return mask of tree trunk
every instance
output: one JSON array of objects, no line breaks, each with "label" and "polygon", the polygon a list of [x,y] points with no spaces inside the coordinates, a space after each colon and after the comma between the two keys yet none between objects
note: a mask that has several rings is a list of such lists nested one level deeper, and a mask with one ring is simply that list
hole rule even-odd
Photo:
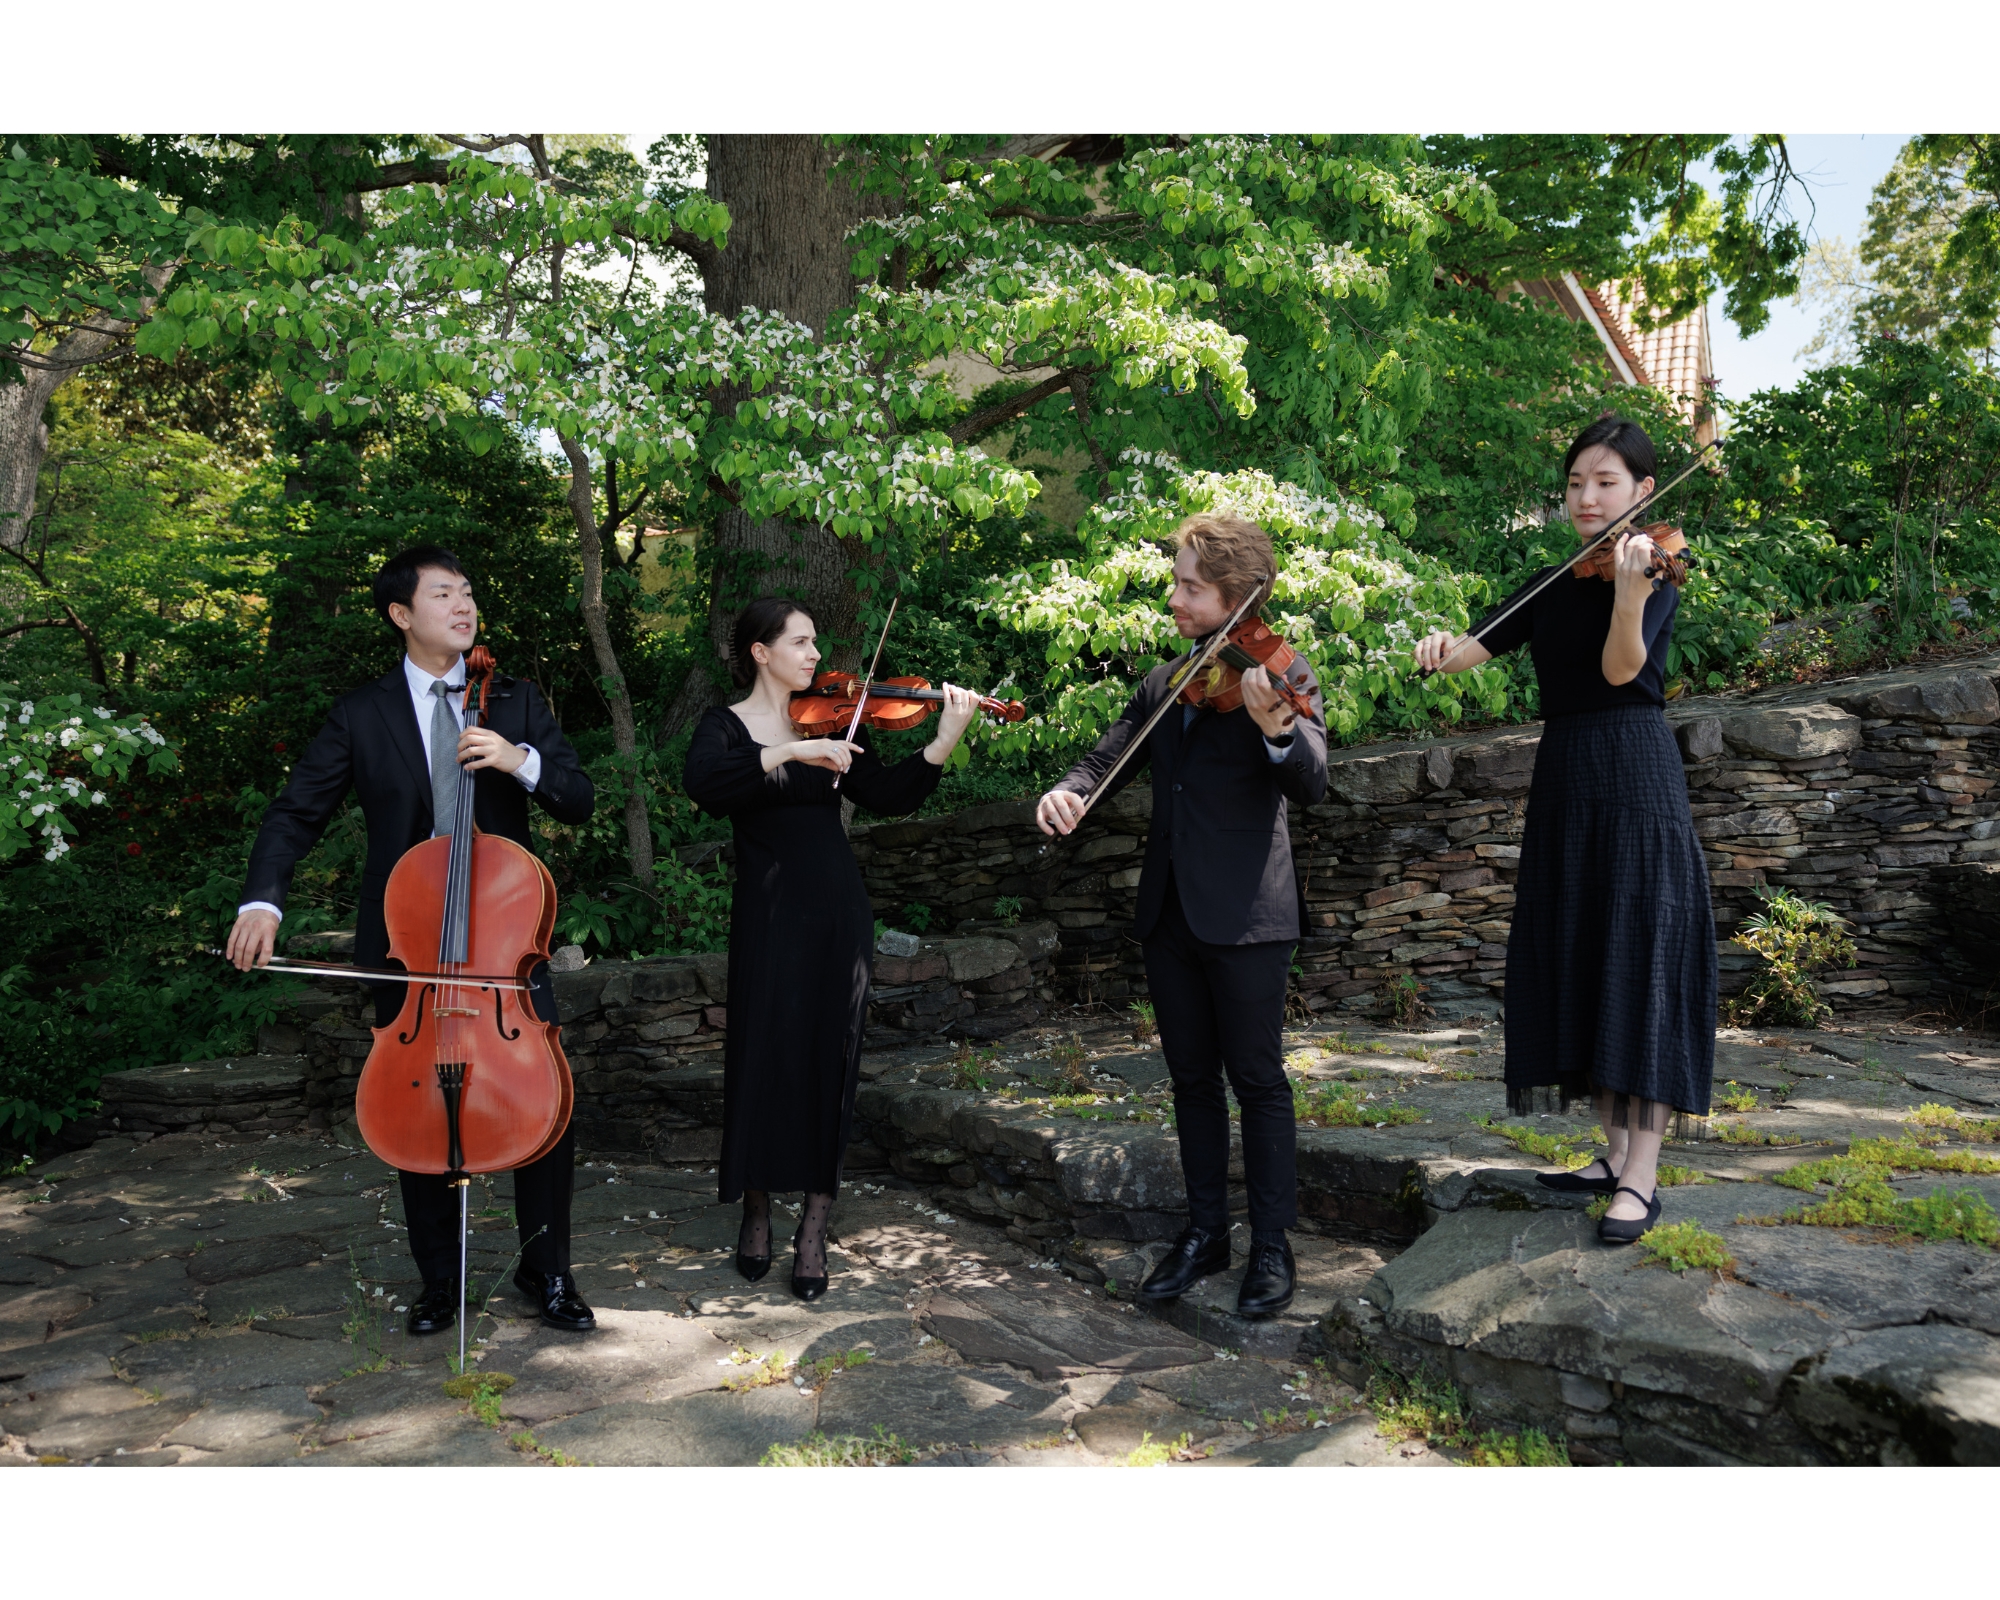
[{"label": "tree trunk", "polygon": [[611,715],[615,748],[629,764],[629,786],[624,808],[629,862],[636,881],[650,887],[654,874],[653,840],[647,805],[648,792],[639,772],[635,710],[611,637],[603,594],[603,551],[594,506],[593,483],[588,455],[576,441],[559,433],[559,444],[570,464],[572,477],[568,502],[579,539],[583,573],[581,612],[593,649]]},{"label": "tree trunk", "polygon": [[[856,300],[848,231],[865,217],[889,214],[886,197],[859,194],[831,175],[833,155],[820,136],[716,135],[708,140],[707,192],[730,211],[728,243],[704,269],[704,299],[711,313],[733,317],[752,306],[784,315],[823,335],[832,319]],[[849,576],[859,554],[825,527],[777,519],[761,521],[728,508],[717,521],[708,620],[709,638],[719,658],[728,659],[730,626],[740,605],[760,594],[797,594],[831,644],[829,666],[853,666],[860,656],[859,598]],[[720,701],[725,688],[697,666],[669,710],[665,726],[668,736],[691,725],[707,707]],[[745,393],[731,388],[718,395],[717,411],[732,410]]]},{"label": "tree trunk", "polygon": [[[92,318],[63,337],[52,350],[23,365],[20,383],[0,385],[0,546],[18,551],[26,547],[34,512],[39,474],[50,441],[44,415],[49,399],[76,371],[109,355],[129,333],[134,324],[102,314]],[[154,293],[140,302],[147,311],[176,268],[170,264],[143,269],[142,275]]]}]

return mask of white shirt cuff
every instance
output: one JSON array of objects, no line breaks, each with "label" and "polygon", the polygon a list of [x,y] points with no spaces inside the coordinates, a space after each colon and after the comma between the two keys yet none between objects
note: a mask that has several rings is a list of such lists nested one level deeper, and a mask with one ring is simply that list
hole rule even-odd
[{"label": "white shirt cuff", "polygon": [[527,791],[533,792],[537,786],[541,772],[541,757],[535,748],[526,744],[517,746],[525,752],[523,764],[512,773],[517,782]]},{"label": "white shirt cuff", "polygon": [[1266,736],[1264,742],[1269,760],[1274,764],[1282,763],[1290,753],[1292,742],[1297,738],[1295,733],[1285,745],[1279,745]]},{"label": "white shirt cuff", "polygon": [[251,911],[260,910],[269,912],[276,916],[282,921],[282,910],[277,906],[268,902],[258,900],[239,904],[238,911],[239,916]]}]

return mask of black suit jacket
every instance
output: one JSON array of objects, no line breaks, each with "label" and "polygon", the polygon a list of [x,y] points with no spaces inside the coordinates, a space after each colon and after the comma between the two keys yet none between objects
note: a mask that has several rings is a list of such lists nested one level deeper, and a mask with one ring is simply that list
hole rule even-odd
[{"label": "black suit jacket", "polygon": [[[1190,930],[1205,943],[1232,945],[1299,939],[1306,924],[1304,902],[1291,851],[1288,806],[1317,804],[1327,789],[1327,744],[1321,697],[1315,677],[1301,656],[1286,676],[1311,700],[1314,716],[1298,718],[1284,760],[1271,761],[1260,729],[1245,709],[1224,714],[1202,707],[1187,724],[1180,707],[1169,710],[1103,798],[1129,783],[1141,764],[1151,764],[1154,801],[1133,932],[1142,940],[1152,933],[1165,906],[1169,875],[1173,876]],[[1150,672],[1118,720],[1056,787],[1090,794],[1167,692],[1167,682],[1184,656]]]},{"label": "black suit jacket", "polygon": [[[432,835],[433,815],[430,775],[404,669],[400,661],[390,673],[339,701],[264,817],[251,853],[243,901],[263,900],[283,908],[294,869],[318,840],[351,787],[358,797],[367,826],[368,849],[360,891],[355,944],[356,965],[381,965],[388,947],[382,900],[390,872],[408,849]],[[530,745],[540,753],[541,773],[531,798],[558,821],[574,825],[590,818],[595,790],[542,696],[532,682],[495,675],[489,699],[489,726],[511,743]],[[512,775],[489,768],[476,772],[474,818],[478,827],[532,849],[527,792]]]}]

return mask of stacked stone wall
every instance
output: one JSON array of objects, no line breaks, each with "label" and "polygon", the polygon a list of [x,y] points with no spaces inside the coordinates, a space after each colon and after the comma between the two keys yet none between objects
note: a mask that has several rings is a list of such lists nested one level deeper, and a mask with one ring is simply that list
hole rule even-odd
[{"label": "stacked stone wall", "polygon": [[[580,1145],[594,1151],[646,1151],[669,1161],[712,1161],[719,1151],[722,1110],[722,1054],[729,1018],[728,956],[710,953],[634,962],[596,962],[553,974],[576,1094],[574,1116]],[[866,1043],[878,1049],[947,1035],[953,1039],[994,1038],[1035,1021],[1052,992],[1049,964],[1058,940],[1053,926],[1030,921],[996,934],[933,938],[903,956],[877,955]],[[313,1127],[338,1129],[351,1120],[358,1079],[373,1042],[372,1001],[348,987],[322,983],[296,1005],[291,1020],[267,1031],[263,1049],[304,1055],[303,1117]]]},{"label": "stacked stone wall", "polygon": [[[1884,674],[1803,689],[1683,702],[1669,709],[1710,874],[1727,994],[1746,982],[1756,960],[1727,941],[1766,887],[1789,887],[1838,909],[1856,933],[1857,965],[1825,976],[1822,989],[1838,1009],[1929,1006],[1945,991],[1983,992],[1993,979],[1954,942],[1966,925],[1947,918],[1946,905],[1990,902],[1980,863],[2000,857],[1995,781],[2000,777],[2000,660],[1985,658],[1934,671]],[[1332,752],[1326,801],[1292,816],[1293,840],[1310,922],[1298,954],[1297,1003],[1307,1011],[1374,1009],[1397,980],[1415,978],[1440,1016],[1491,1016],[1499,1013],[1523,821],[1541,728],[1538,724],[1431,741],[1353,747]],[[989,805],[948,816],[855,829],[851,837],[878,915],[895,922],[918,904],[966,931],[988,927],[1007,896],[1060,929],[1055,975],[1061,999],[1118,1003],[1147,993],[1140,949],[1130,933],[1152,805],[1145,779],[1095,810],[1077,835],[1051,843],[1034,827],[1032,803]]]}]

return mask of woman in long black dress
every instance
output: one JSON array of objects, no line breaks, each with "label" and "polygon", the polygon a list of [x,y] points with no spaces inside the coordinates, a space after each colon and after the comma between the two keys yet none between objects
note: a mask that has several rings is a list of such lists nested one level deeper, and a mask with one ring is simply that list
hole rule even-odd
[{"label": "woman in long black dress", "polygon": [[685,767],[685,791],[703,811],[730,818],[737,850],[729,949],[723,1151],[718,1167],[720,1200],[744,1202],[736,1265],[748,1279],[761,1279],[771,1264],[770,1193],[804,1193],[804,1208],[794,1243],[793,1291],[809,1301],[826,1292],[826,1231],[849,1136],[872,965],[874,915],[840,817],[843,797],[876,814],[899,815],[915,810],[931,792],[978,704],[970,692],[947,685],[938,734],[926,748],[889,768],[873,753],[864,730],[857,739],[796,739],[788,711],[790,695],[811,685],[819,660],[813,618],[789,601],[765,597],[747,607],[734,624],[731,672],[748,696],[732,707],[709,710],[693,736]]},{"label": "woman in long black dress", "polygon": [[[1707,873],[1691,815],[1679,752],[1664,719],[1664,669],[1679,597],[1675,586],[1652,587],[1645,540],[1627,533],[1618,540],[1614,582],[1569,573],[1475,644],[1435,633],[1417,646],[1420,665],[1460,672],[1527,643],[1532,653],[1545,718],[1528,805],[1507,961],[1505,1024],[1508,1109],[1517,1115],[1565,1110],[1570,1101],[1590,1097],[1607,1133],[1608,1152],[1577,1174],[1542,1174],[1548,1187],[1611,1194],[1599,1235],[1610,1243],[1630,1243],[1658,1222],[1657,1162],[1670,1114],[1707,1115],[1712,1083],[1718,968]],[[1636,423],[1608,415],[1584,430],[1565,456],[1568,513],[1580,539],[1588,542],[1654,486],[1655,448]]]}]

